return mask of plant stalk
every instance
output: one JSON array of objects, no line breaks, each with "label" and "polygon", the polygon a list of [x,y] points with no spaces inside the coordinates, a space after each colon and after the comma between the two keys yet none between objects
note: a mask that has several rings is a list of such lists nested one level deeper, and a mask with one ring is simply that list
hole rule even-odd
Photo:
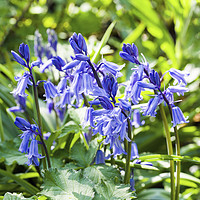
[{"label": "plant stalk", "polygon": [[[44,157],[46,153],[47,162],[48,162],[48,167],[51,168],[50,160],[48,152],[45,144],[43,139],[43,135],[42,132],[43,134],[42,123],[40,111],[39,106],[39,104],[37,90],[34,78],[32,72],[32,71],[29,67],[30,74],[32,78],[33,86],[34,97],[36,109],[38,121],[38,125],[40,130],[40,139],[42,143],[42,154]],[[46,160],[46,159],[42,159],[43,162],[43,166],[45,170],[47,169]]]},{"label": "plant stalk", "polygon": [[[161,103],[159,106],[162,119],[166,135],[165,134],[166,138],[166,142],[167,144],[168,155],[172,156],[173,154],[173,149],[172,145],[170,132],[169,129],[167,120],[165,112],[163,107]],[[175,190],[174,173],[174,161],[172,160],[170,160],[170,170],[171,186],[171,200],[175,200]]]},{"label": "plant stalk", "polygon": [[128,141],[128,146],[126,159],[125,172],[124,182],[125,184],[129,184],[130,180],[130,166],[131,150],[131,146],[132,142],[131,135],[131,125],[130,120],[127,116],[128,130],[128,137],[129,137],[131,141],[129,143]]},{"label": "plant stalk", "polygon": [[[175,200],[179,200],[180,186],[180,179],[181,165],[181,161],[176,161],[176,187]],[[177,127],[174,127],[175,136],[176,142],[176,155],[179,156],[180,156],[180,142],[178,132]]]}]

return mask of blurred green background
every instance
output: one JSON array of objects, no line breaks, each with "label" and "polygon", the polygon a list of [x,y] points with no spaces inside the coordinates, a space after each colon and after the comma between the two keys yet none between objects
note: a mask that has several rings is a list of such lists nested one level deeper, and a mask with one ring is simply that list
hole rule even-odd
[{"label": "blurred green background", "polygon": [[[92,1],[86,0],[28,0],[1,0],[0,13],[0,86],[1,130],[4,134],[6,139],[15,138],[18,134],[18,130],[12,125],[15,115],[7,113],[7,108],[15,105],[15,101],[10,93],[17,85],[13,78],[21,69],[17,63],[13,61],[10,51],[12,50],[17,51],[19,44],[23,42],[29,44],[32,58],[34,59],[34,33],[36,29],[42,34],[44,43],[48,41],[46,31],[49,28],[54,29],[58,35],[59,46],[58,47],[58,54],[63,58],[68,58],[72,52],[69,46],[68,39],[75,32],[80,32],[87,40],[90,55],[92,56],[108,26],[115,20],[116,24],[107,45],[102,49],[101,53],[105,58],[118,64],[123,64],[125,61],[120,58],[119,53],[123,43],[136,43],[140,53],[143,53],[150,65],[163,74],[164,72],[173,67],[174,68],[187,71],[190,75],[187,80],[190,91],[183,97],[176,97],[182,100],[179,105],[186,116],[189,116],[189,124],[181,126],[179,130],[181,143],[181,151],[182,155],[186,155],[199,157],[200,151],[200,76],[200,0],[115,0],[96,0]],[[134,131],[136,135],[135,139],[140,153],[146,152],[157,153],[166,153],[165,139],[159,113],[156,118],[145,118],[146,122],[144,126]],[[191,182],[182,182],[181,190],[190,198],[197,199],[199,184],[191,186]],[[196,165],[184,164],[181,169],[185,173],[193,175],[197,178],[200,178],[200,167]],[[127,62],[123,72],[124,76],[119,81],[127,81],[130,76],[133,65]],[[167,75],[165,79],[165,84],[174,84]],[[165,180],[164,186],[169,189],[169,183]],[[146,95],[144,103],[150,98]],[[160,166],[167,168],[164,164],[160,162]],[[191,192],[190,187],[194,188]]]}]

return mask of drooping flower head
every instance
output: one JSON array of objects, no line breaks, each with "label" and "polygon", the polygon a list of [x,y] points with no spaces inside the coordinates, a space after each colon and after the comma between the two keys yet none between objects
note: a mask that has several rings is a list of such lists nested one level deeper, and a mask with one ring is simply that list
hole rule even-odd
[{"label": "drooping flower head", "polygon": [[138,59],[138,49],[137,47],[133,42],[132,45],[128,44],[123,44],[122,50],[124,50],[119,53],[119,54],[122,58],[136,64],[140,64],[139,60]]},{"label": "drooping flower head", "polygon": [[46,99],[48,99],[56,97],[58,95],[57,90],[53,83],[50,81],[45,81],[44,83],[45,95]]},{"label": "drooping flower head", "polygon": [[181,85],[186,86],[187,84],[185,77],[189,76],[189,73],[185,73],[179,70],[172,68],[168,71],[171,77],[176,80],[175,84],[174,82],[175,85],[177,81],[180,86]]},{"label": "drooping flower head", "polygon": [[104,154],[101,150],[97,150],[96,156],[95,159],[95,163],[98,164],[105,164],[105,158]]},{"label": "drooping flower head", "polygon": [[75,32],[69,39],[70,44],[73,49],[75,54],[83,54],[87,55],[87,46],[85,40],[81,34],[79,32],[78,36]]},{"label": "drooping flower head", "polygon": [[118,88],[118,84],[116,80],[112,74],[111,73],[103,77],[102,85],[104,89],[109,96],[109,97],[113,97],[114,98],[116,96]]},{"label": "drooping flower head", "polygon": [[43,156],[42,155],[38,153],[38,141],[34,139],[33,139],[30,144],[30,147],[27,155],[26,155],[28,159],[28,162],[25,163],[29,166],[33,164],[33,163],[37,166],[39,166],[39,161],[37,160],[45,157]]},{"label": "drooping flower head", "polygon": [[190,121],[187,121],[187,118],[185,118],[180,108],[178,107],[173,107],[172,110],[172,115],[173,119],[172,124],[173,122],[173,127],[174,127],[179,124],[187,123]]},{"label": "drooping flower head", "polygon": [[29,95],[25,94],[25,89],[29,86],[27,85],[32,85],[32,82],[30,80],[31,76],[29,72],[27,71],[25,71],[22,77],[15,77],[15,80],[18,81],[17,88],[12,91],[11,93],[12,93],[16,96],[18,95],[24,97],[28,96]]}]

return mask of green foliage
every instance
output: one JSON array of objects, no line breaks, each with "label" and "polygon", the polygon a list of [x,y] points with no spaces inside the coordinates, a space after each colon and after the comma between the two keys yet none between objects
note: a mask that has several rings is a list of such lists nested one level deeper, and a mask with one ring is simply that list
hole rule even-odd
[{"label": "green foliage", "polygon": [[87,150],[85,146],[79,141],[76,142],[73,147],[72,147],[70,156],[72,160],[74,160],[77,164],[77,165],[81,167],[85,167],[89,166],[92,162],[96,154],[97,149],[98,145],[99,144],[95,141],[97,140],[94,140],[90,142],[89,149]]},{"label": "green foliage", "polygon": [[[189,200],[200,199],[199,178],[200,178],[199,155],[200,151],[199,144],[200,101],[199,84],[200,73],[199,68],[199,48],[200,44],[199,35],[200,30],[199,11],[200,6],[198,0],[168,0],[164,1],[152,0],[121,0],[115,1],[107,0],[93,1],[53,0],[49,1],[45,0],[1,0],[0,13],[0,131],[1,135],[0,150],[0,170],[3,170],[0,177],[0,195],[4,195],[4,199],[41,199],[64,199],[68,198],[81,199],[123,199],[130,199],[133,195],[128,190],[129,186],[121,184],[123,179],[123,172],[121,175],[119,169],[124,168],[124,163],[121,157],[116,159],[115,167],[110,166],[111,160],[105,165],[94,165],[93,161],[101,141],[98,137],[88,145],[83,139],[82,135],[84,131],[81,126],[85,112],[84,108],[79,109],[69,108],[63,123],[56,124],[56,117],[54,112],[49,114],[43,99],[44,92],[39,84],[38,87],[44,132],[51,132],[50,138],[46,141],[48,150],[51,155],[52,166],[58,169],[51,169],[44,172],[44,183],[41,192],[44,196],[40,196],[37,192],[42,182],[39,172],[42,166],[36,171],[35,167],[22,166],[28,159],[18,151],[19,145],[18,140],[14,140],[20,133],[13,123],[16,116],[35,119],[34,106],[32,98],[32,90],[28,90],[29,94],[27,101],[27,113],[10,113],[8,108],[16,105],[14,98],[10,92],[17,86],[14,77],[22,73],[22,69],[12,60],[10,49],[17,51],[19,44],[23,42],[29,44],[31,53],[31,60],[37,60],[34,56],[34,33],[37,28],[43,36],[43,41],[47,43],[46,28],[54,28],[58,34],[59,50],[65,60],[70,49],[67,40],[74,32],[81,32],[87,41],[91,58],[97,64],[98,59],[103,57],[118,64],[124,64],[118,53],[121,49],[123,43],[135,43],[151,65],[162,74],[172,67],[181,70],[185,68],[191,73],[188,80],[190,92],[180,99],[184,100],[178,103],[185,115],[189,117],[190,123],[179,127],[181,147],[181,156],[167,156],[163,127],[159,111],[157,117],[148,119],[142,116],[145,121],[145,125],[133,131],[135,141],[138,145],[141,161],[153,162],[154,166],[131,164],[134,169],[137,199],[169,199],[169,160],[181,160],[181,198]],[[119,78],[120,82],[128,80],[134,66],[127,62],[123,72],[124,76]],[[36,80],[42,80],[49,75],[40,74],[36,68]],[[170,77],[165,76],[165,84],[174,84]],[[147,91],[144,102],[148,102],[149,96]],[[169,123],[171,114],[166,113]],[[56,144],[55,148],[51,151],[54,140]],[[172,140],[175,135],[172,131]],[[17,194],[13,192],[24,193]]]},{"label": "green foliage", "polygon": [[51,199],[59,199],[63,200],[67,198],[70,199],[70,198],[75,199],[85,199],[85,200],[89,199],[93,199],[94,195],[94,194],[90,181],[85,178],[81,178],[81,172],[79,171],[77,172],[73,170],[71,170],[65,169],[67,170],[50,169],[44,173],[44,183],[42,191],[40,193],[50,198]]},{"label": "green foliage", "polygon": [[4,161],[6,165],[11,165],[15,162],[19,164],[19,165],[23,165],[26,161],[27,163],[27,158],[22,153],[18,151],[19,145],[19,143],[17,143],[17,144],[12,141],[4,141],[6,142],[1,142],[0,145],[0,152],[1,162]]},{"label": "green foliage", "polygon": [[4,197],[4,200],[19,200],[23,199],[26,200],[30,200],[34,198],[25,198],[22,194],[18,194],[14,193],[12,194],[8,192],[7,192]]}]

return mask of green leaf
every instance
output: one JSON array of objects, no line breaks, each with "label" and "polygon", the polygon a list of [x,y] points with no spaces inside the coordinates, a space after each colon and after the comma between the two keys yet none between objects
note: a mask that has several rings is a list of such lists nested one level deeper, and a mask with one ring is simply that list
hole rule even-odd
[{"label": "green leaf", "polygon": [[78,125],[80,125],[82,120],[83,120],[85,113],[86,109],[85,107],[83,108],[78,108],[76,109],[72,108],[68,109],[68,112],[71,119]]},{"label": "green leaf", "polygon": [[142,23],[140,23],[130,34],[126,37],[122,43],[122,44],[125,43],[129,43],[130,44],[136,41],[139,36],[141,36],[141,35],[145,28],[145,25]]},{"label": "green leaf", "polygon": [[189,162],[196,164],[200,164],[200,158],[196,157],[192,158],[188,156],[179,156],[171,155],[173,156],[160,154],[156,154],[154,155],[148,155],[140,156],[139,160],[140,159],[142,161],[150,161],[165,160],[172,160],[176,161]]},{"label": "green leaf", "polygon": [[88,167],[84,169],[83,173],[83,177],[84,176],[91,180],[94,184],[98,184],[102,182],[102,181],[111,180],[114,182],[120,183],[119,182],[121,178],[119,171],[111,166],[101,165],[94,165],[89,167]]},{"label": "green leaf", "polygon": [[100,52],[103,47],[107,42],[114,27],[116,23],[116,21],[113,21],[107,29],[103,37],[102,38],[97,50],[96,51],[95,55],[93,56],[92,61],[93,63],[97,63],[97,62],[99,58]]},{"label": "green leaf", "polygon": [[23,187],[31,194],[36,194],[39,190],[28,182],[22,179],[21,179],[15,175],[9,172],[2,169],[0,169],[0,174],[2,175],[10,178]]},{"label": "green leaf", "polygon": [[74,145],[71,150],[71,159],[77,162],[78,166],[86,167],[90,165],[94,158],[95,157],[98,146],[96,140],[94,140],[90,142],[89,149],[87,150],[83,143],[82,143],[79,141],[77,141]]},{"label": "green leaf", "polygon": [[93,199],[94,195],[94,192],[92,187],[90,181],[85,178],[81,178],[81,171],[76,171],[67,169],[63,170],[59,169],[50,169],[44,172],[44,179],[43,190],[39,193],[46,196],[50,199],[58,200],[75,199],[88,200]]},{"label": "green leaf", "polygon": [[[160,170],[156,167],[147,165],[139,164],[130,163],[130,167],[138,169],[151,170],[157,171]],[[125,168],[125,160],[115,160],[115,162],[117,165],[122,167]],[[108,162],[110,162],[110,160],[105,161]]]},{"label": "green leaf", "polygon": [[14,193],[13,194],[9,192],[7,192],[4,196],[4,200],[23,200],[21,199],[29,200],[34,198],[26,198],[21,194],[23,193],[18,194]]},{"label": "green leaf", "polygon": [[4,158],[6,164],[9,165],[13,164],[13,162],[17,162],[20,165],[24,165],[25,162],[27,162],[27,158],[24,156],[26,155],[18,151],[19,146],[17,147],[16,143],[15,143],[12,141],[6,141],[2,143],[0,143],[0,157],[3,158]]},{"label": "green leaf", "polygon": [[70,122],[67,122],[61,130],[61,133],[58,138],[61,138],[65,136],[69,133],[77,133],[81,130],[80,129],[79,125],[73,121],[68,121]]},{"label": "green leaf", "polygon": [[142,191],[142,192],[138,194],[137,199],[139,200],[150,199],[148,200],[153,199],[151,200],[155,199],[170,200],[170,193],[166,191],[163,189],[147,189],[149,190]]},{"label": "green leaf", "polygon": [[97,200],[117,200],[119,199],[128,200],[132,197],[134,197],[132,193],[132,192],[129,191],[130,187],[129,185],[115,185],[112,183],[106,182],[102,182],[102,183],[95,187],[97,194],[96,194],[94,199]]}]

